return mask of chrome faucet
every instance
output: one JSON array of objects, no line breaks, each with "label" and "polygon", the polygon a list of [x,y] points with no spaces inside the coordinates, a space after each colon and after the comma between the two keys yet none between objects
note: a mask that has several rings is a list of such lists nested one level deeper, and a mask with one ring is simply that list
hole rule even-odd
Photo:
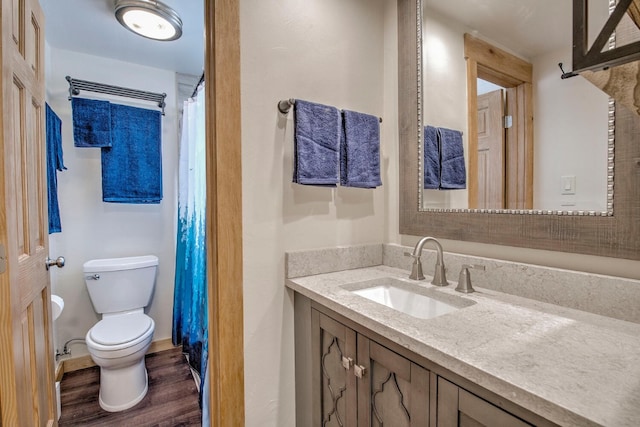
[{"label": "chrome faucet", "polygon": [[412,271],[409,278],[415,280],[424,280],[425,278],[422,270],[421,257],[423,246],[429,241],[434,243],[437,253],[437,257],[433,279],[430,283],[436,286],[446,286],[448,285],[443,257],[443,249],[438,240],[432,237],[423,237],[416,245],[412,253],[405,252],[405,256],[413,257]]}]

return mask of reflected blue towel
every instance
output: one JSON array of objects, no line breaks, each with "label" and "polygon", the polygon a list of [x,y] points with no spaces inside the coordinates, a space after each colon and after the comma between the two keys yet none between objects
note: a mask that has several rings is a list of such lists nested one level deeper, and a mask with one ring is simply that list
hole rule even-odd
[{"label": "reflected blue towel", "polygon": [[344,134],[341,146],[341,177],[340,182],[342,186],[365,188],[373,188],[382,185],[380,174],[380,143],[379,120],[376,116],[345,110],[343,112]]},{"label": "reflected blue towel", "polygon": [[112,142],[111,133],[110,103],[106,101],[78,98],[72,98],[72,111],[74,142],[74,146],[79,147],[111,147]]},{"label": "reflected blue towel", "polygon": [[341,116],[338,108],[296,99],[295,106],[294,166],[293,182],[298,184],[336,186],[339,179],[339,152],[341,125]]},{"label": "reflected blue towel", "polygon": [[47,103],[46,106],[46,147],[48,195],[48,216],[49,234],[59,232],[61,232],[61,225],[59,208],[57,190],[57,171],[61,171],[67,169],[63,163],[63,157],[61,131],[61,120],[50,107]]},{"label": "reflected blue towel", "polygon": [[438,128],[439,139],[440,143],[441,170],[440,185],[440,189],[466,189],[466,173],[462,135],[460,131],[443,128]]},{"label": "reflected blue towel", "polygon": [[439,146],[438,133],[436,128],[432,126],[426,126],[424,129],[424,144],[423,148],[424,152],[424,189],[440,189],[440,150]]},{"label": "reflected blue towel", "polygon": [[103,201],[119,203],[141,203],[145,204],[160,203],[162,196],[161,133],[161,112],[122,105],[111,104],[112,148],[102,148],[102,181]]}]

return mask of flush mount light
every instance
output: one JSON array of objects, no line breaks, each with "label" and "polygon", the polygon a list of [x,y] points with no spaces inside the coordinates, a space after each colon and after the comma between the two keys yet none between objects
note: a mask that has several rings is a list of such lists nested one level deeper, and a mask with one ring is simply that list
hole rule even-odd
[{"label": "flush mount light", "polygon": [[168,41],[178,39],[182,34],[182,22],[179,16],[173,9],[159,1],[153,0],[116,0],[115,5],[115,15],[117,19],[124,27],[141,36],[156,40]]}]

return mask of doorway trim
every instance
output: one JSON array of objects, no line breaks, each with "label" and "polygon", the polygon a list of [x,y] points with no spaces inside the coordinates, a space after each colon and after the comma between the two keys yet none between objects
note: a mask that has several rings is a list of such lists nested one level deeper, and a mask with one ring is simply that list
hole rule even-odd
[{"label": "doorway trim", "polygon": [[[513,126],[507,130],[505,141],[507,145],[505,171],[505,209],[533,209],[533,113],[532,64],[465,32],[464,37],[464,52],[467,70],[468,154],[469,152],[468,177],[477,177],[478,171],[477,149],[478,145],[477,92],[477,79],[480,78],[506,88],[516,99],[509,114],[513,116]],[[468,195],[469,209],[476,209],[478,205],[478,188],[477,179],[470,179],[468,181]]]},{"label": "doorway trim", "polygon": [[209,318],[209,406],[211,426],[241,426],[245,424],[244,387],[243,314],[242,192],[241,149],[240,62],[239,0],[205,0],[205,68],[207,195],[207,259]]}]

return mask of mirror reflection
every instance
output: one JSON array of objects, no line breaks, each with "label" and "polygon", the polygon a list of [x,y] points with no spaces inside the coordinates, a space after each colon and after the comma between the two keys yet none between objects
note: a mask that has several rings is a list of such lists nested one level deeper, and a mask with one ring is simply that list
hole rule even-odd
[{"label": "mirror reflection", "polygon": [[[572,55],[571,2],[486,0],[471,3],[460,0],[447,1],[423,0],[422,71],[422,113],[420,129],[421,205],[422,209],[529,209],[544,211],[582,211],[611,212],[608,197],[611,193],[613,129],[613,104],[605,94],[580,76],[564,79],[558,64],[563,62],[565,71],[570,71]],[[607,2],[591,2],[590,13],[594,28],[599,28],[609,14]]]}]

